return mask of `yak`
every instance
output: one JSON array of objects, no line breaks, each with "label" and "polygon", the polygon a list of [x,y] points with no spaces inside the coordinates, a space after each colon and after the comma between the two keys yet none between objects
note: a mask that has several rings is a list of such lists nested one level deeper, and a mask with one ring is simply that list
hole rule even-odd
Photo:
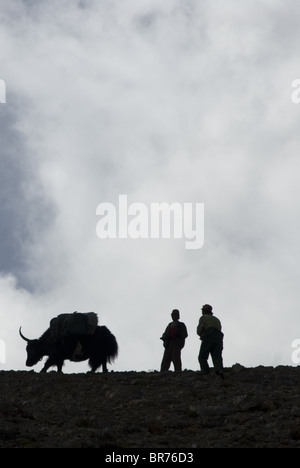
[{"label": "yak", "polygon": [[46,372],[51,366],[57,366],[57,370],[60,374],[65,360],[80,362],[89,359],[89,365],[92,372],[96,372],[96,370],[102,366],[102,372],[108,372],[107,363],[111,363],[118,357],[118,344],[116,338],[106,326],[97,326],[94,333],[91,335],[67,336],[60,339],[53,339],[53,335],[50,328],[38,339],[30,340],[23,335],[20,327],[19,331],[20,337],[28,343],[26,348],[27,354],[26,366],[31,367],[37,364],[45,356],[49,356],[41,372]]}]

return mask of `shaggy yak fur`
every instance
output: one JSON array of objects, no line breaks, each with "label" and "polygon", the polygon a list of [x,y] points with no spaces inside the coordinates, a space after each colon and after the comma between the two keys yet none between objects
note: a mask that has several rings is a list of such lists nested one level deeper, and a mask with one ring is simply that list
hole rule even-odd
[{"label": "shaggy yak fur", "polygon": [[57,366],[58,372],[62,372],[62,368],[65,360],[80,362],[89,359],[89,365],[93,373],[102,366],[103,372],[107,372],[107,363],[112,363],[118,355],[118,345],[115,336],[111,333],[107,327],[98,325],[93,335],[69,336],[59,339],[53,340],[53,336],[50,328],[38,339],[30,340],[23,335],[20,328],[19,332],[21,337],[27,342],[27,355],[26,366],[31,367],[38,363],[44,356],[49,356],[41,372],[46,372],[51,366]]}]

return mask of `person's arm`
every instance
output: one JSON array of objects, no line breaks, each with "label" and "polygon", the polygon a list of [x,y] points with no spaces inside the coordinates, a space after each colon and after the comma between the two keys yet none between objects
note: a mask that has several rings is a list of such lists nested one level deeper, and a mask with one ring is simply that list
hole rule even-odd
[{"label": "person's arm", "polygon": [[186,338],[188,337],[187,329],[185,324],[181,322],[180,324],[179,322],[179,332],[177,338],[176,336],[176,340],[181,349],[184,347]]},{"label": "person's arm", "polygon": [[168,325],[166,329],[161,338],[161,340],[165,341],[164,342],[164,343],[168,341],[169,337],[169,326],[171,325]]},{"label": "person's arm", "polygon": [[183,334],[182,338],[186,339],[188,337],[188,333],[187,328],[185,324],[183,324],[182,331],[182,336]]},{"label": "person's arm", "polygon": [[205,318],[203,315],[200,319],[197,329],[197,333],[200,337],[201,339],[202,337],[204,332],[204,328]]}]

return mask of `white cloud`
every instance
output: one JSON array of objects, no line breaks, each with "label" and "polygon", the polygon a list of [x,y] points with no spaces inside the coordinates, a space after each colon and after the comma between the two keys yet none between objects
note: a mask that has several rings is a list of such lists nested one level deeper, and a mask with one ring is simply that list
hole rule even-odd
[{"label": "white cloud", "polygon": [[[298,245],[297,162],[299,108],[291,102],[291,83],[297,76],[297,49],[286,40],[286,31],[295,43],[299,33],[294,17],[298,9],[295,1],[289,2],[289,15],[283,2],[256,2],[240,5],[233,1],[212,3],[171,1],[79,2],[19,2],[0,2],[2,79],[7,83],[7,103],[0,107],[2,120],[10,113],[8,146],[14,155],[22,146],[23,158],[18,157],[20,170],[15,193],[23,193],[24,209],[17,212],[27,229],[26,242],[19,247],[23,260],[23,269],[6,263],[1,282],[1,338],[9,341],[8,365],[19,369],[23,343],[17,336],[18,325],[23,323],[29,336],[39,336],[48,325],[51,317],[63,312],[95,310],[119,339],[121,351],[115,370],[159,368],[162,350],[159,338],[170,318],[171,309],[178,306],[191,334],[183,356],[187,368],[198,368],[197,358],[199,343],[195,332],[202,303],[211,302],[223,323],[226,335],[225,364],[240,361],[248,365],[290,363],[291,345],[296,333],[298,295],[296,282]],[[199,251],[186,251],[182,240],[99,240],[96,236],[96,206],[105,201],[117,203],[119,194],[127,194],[130,202],[205,202],[205,246]],[[13,203],[12,190],[2,189],[2,197]],[[14,143],[12,129],[19,134],[20,145]],[[7,321],[8,308],[13,318]],[[0,130],[4,139],[5,125]]]}]

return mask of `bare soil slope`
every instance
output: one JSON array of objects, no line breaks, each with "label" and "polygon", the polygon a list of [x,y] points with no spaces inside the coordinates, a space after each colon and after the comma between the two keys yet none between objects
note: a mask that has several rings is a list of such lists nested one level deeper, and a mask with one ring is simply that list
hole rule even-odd
[{"label": "bare soil slope", "polygon": [[267,368],[263,367],[249,368],[236,365],[225,370],[225,381],[215,376],[202,377],[198,372],[186,371],[180,373],[112,372],[108,374],[72,374],[60,375],[56,373],[40,374],[32,372],[0,372],[0,448],[113,448],[166,448],[243,447],[300,447],[300,368],[288,367]]}]

